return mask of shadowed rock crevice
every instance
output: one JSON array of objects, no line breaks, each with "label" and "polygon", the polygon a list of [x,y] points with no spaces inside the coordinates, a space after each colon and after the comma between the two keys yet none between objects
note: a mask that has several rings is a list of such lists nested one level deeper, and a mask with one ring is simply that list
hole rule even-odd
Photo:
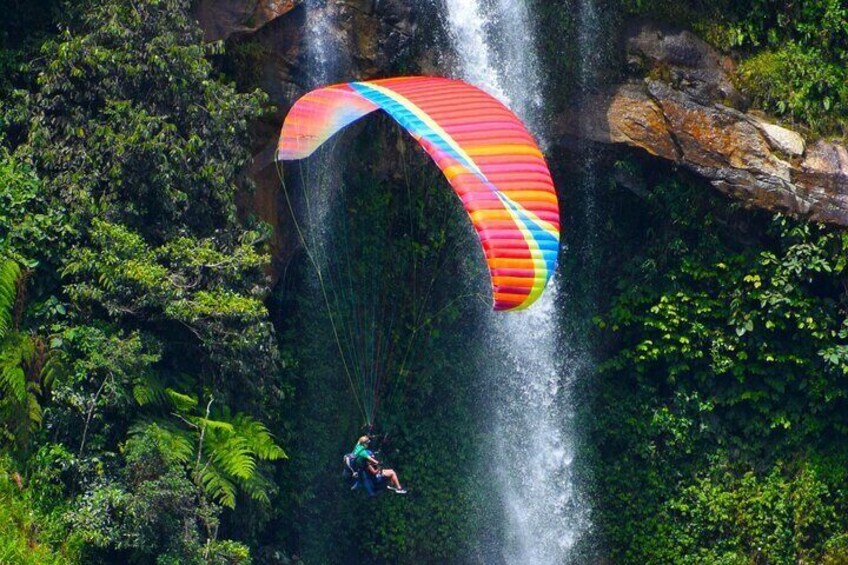
[{"label": "shadowed rock crevice", "polygon": [[204,32],[204,36],[207,41],[225,40],[232,35],[255,32],[270,22],[278,18],[300,4],[302,0],[200,0],[195,6],[195,14]]}]

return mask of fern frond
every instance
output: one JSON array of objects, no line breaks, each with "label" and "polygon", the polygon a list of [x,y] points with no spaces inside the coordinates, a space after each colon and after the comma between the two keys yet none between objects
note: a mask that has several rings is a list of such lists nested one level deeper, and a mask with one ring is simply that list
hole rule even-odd
[{"label": "fern frond", "polygon": [[38,394],[42,394],[50,389],[55,381],[67,374],[67,367],[59,350],[52,350],[47,352],[46,357],[40,371],[40,378],[41,392]]},{"label": "fern frond", "polygon": [[165,405],[169,404],[169,398],[166,389],[154,373],[148,373],[142,375],[135,383],[132,391],[133,397],[139,406],[158,405]]},{"label": "fern frond", "polygon": [[0,260],[0,339],[6,336],[12,328],[13,324],[14,309],[17,296],[17,288],[21,273],[20,267],[13,260]]},{"label": "fern frond", "polygon": [[206,492],[214,499],[221,504],[231,509],[235,508],[236,485],[227,478],[213,465],[207,465],[202,471],[200,479]]},{"label": "fern frond", "polygon": [[16,402],[21,403],[26,402],[26,377],[22,368],[18,365],[4,365],[0,371],[0,388],[6,391]]},{"label": "fern frond", "polygon": [[192,460],[195,452],[193,440],[191,432],[170,426],[166,423],[144,421],[140,421],[131,426],[129,436],[143,436],[148,440],[154,442],[165,457],[173,461],[185,464]]},{"label": "fern frond", "polygon": [[16,449],[26,449],[33,434],[42,424],[43,416],[39,400],[46,385],[43,377],[46,365],[43,341],[37,338],[18,331],[10,331],[0,343],[0,417],[0,425],[4,437],[15,444]]},{"label": "fern frond", "polygon": [[201,429],[205,428],[214,433],[232,434],[236,431],[231,423],[223,421],[200,417],[191,418],[197,425]]},{"label": "fern frond", "polygon": [[132,395],[134,399],[139,406],[144,406],[157,403],[157,395],[155,389],[146,382],[143,382],[134,384],[132,391]]},{"label": "fern frond", "polygon": [[278,445],[276,444],[274,436],[270,433],[265,425],[245,414],[240,413],[236,415],[233,423],[237,434],[243,437],[255,454],[258,459],[272,461],[287,458],[285,451]]},{"label": "fern frond", "polygon": [[28,411],[27,415],[31,431],[38,429],[41,425],[43,420],[42,409],[35,395],[29,395],[28,400]]},{"label": "fern frond", "polygon": [[252,477],[247,480],[242,482],[241,487],[253,500],[270,505],[270,498],[269,494],[275,490],[275,485],[260,473],[256,472]]},{"label": "fern frond", "polygon": [[237,436],[232,436],[223,440],[218,439],[213,435],[208,435],[207,451],[213,464],[223,472],[232,477],[243,480],[250,478],[256,472],[256,461],[250,448],[244,438]]},{"label": "fern frond", "polygon": [[41,376],[43,385],[46,389],[49,389],[55,381],[58,376],[63,373],[64,366],[58,355],[49,355],[42,370]]},{"label": "fern frond", "polygon": [[[225,406],[217,410],[213,416],[204,417],[196,415],[196,411],[203,408],[193,396],[186,395],[169,388],[165,392],[171,402],[179,404],[181,414],[175,414],[181,423],[147,422],[133,426],[130,431],[131,435],[145,434],[145,440],[154,441],[164,450],[170,450],[182,462],[195,469],[194,480],[209,498],[229,508],[235,508],[237,490],[241,489],[254,500],[269,504],[274,485],[263,476],[259,468],[260,461],[272,461],[285,458],[286,454],[275,442],[273,436],[262,423],[241,412],[233,416]],[[196,467],[191,462],[200,458]]]},{"label": "fern frond", "polygon": [[4,390],[19,403],[27,402],[27,377],[24,369],[32,360],[35,354],[35,346],[31,337],[15,331],[7,337],[0,345],[0,390]]},{"label": "fern frond", "polygon": [[166,388],[165,393],[169,402],[173,407],[173,408],[179,412],[185,413],[190,411],[197,406],[198,402],[195,397],[181,393],[171,388]]}]

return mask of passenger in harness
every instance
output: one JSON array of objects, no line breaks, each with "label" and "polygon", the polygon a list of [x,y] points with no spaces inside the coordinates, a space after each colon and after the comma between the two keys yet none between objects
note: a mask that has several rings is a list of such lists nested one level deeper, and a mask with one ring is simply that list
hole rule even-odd
[{"label": "passenger in harness", "polygon": [[343,456],[343,477],[352,491],[354,490],[362,485],[361,478],[362,469],[355,462],[356,459],[352,452]]},{"label": "passenger in harness", "polygon": [[369,496],[373,496],[385,487],[398,494],[407,494],[406,490],[402,488],[397,474],[394,470],[382,468],[378,460],[374,457],[374,453],[369,448],[372,439],[367,435],[359,438],[356,446],[352,453],[344,456],[345,475],[351,482],[351,490],[362,484]]}]

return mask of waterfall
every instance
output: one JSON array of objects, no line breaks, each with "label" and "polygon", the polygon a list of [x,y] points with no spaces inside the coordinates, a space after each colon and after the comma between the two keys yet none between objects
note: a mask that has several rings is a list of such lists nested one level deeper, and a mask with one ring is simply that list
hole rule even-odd
[{"label": "waterfall", "polygon": [[326,0],[307,0],[305,4],[306,16],[306,32],[304,38],[307,62],[306,67],[308,73],[309,87],[313,88],[326,85],[330,83],[347,79],[344,75],[347,70],[346,62],[342,61],[342,54],[346,52],[341,32],[335,23],[334,3]]},{"label": "waterfall", "polygon": [[[575,545],[589,529],[589,508],[573,468],[579,454],[573,391],[575,381],[585,368],[585,356],[573,339],[565,339],[559,323],[569,301],[560,287],[559,277],[555,275],[541,299],[527,311],[515,313],[487,313],[479,355],[485,360],[480,376],[490,395],[491,441],[486,473],[492,478],[493,497],[501,508],[494,527],[500,534],[487,537],[497,540],[489,560],[509,563],[558,564],[575,562]],[[432,0],[442,11],[446,28],[455,55],[456,67],[448,73],[485,89],[506,104],[524,120],[544,148],[547,142],[543,124],[544,88],[530,12],[524,0]],[[348,64],[335,22],[334,3],[323,0],[306,0],[307,12],[305,47],[308,88],[347,79]],[[308,188],[314,197],[305,203],[308,233],[314,247],[322,250],[329,235],[321,232],[342,182],[334,159],[323,159]],[[585,86],[592,81],[587,73]]]},{"label": "waterfall", "polygon": [[482,377],[492,381],[498,403],[495,414],[493,472],[502,502],[505,534],[500,553],[508,563],[560,564],[571,561],[573,548],[588,524],[588,509],[579,492],[572,469],[577,441],[571,388],[579,371],[578,358],[563,344],[558,331],[558,280],[553,279],[541,300],[525,312],[506,315],[492,313],[489,322],[491,339],[487,346],[489,368]]},{"label": "waterfall", "polygon": [[[526,311],[506,314],[496,312],[488,315],[482,379],[488,383],[493,397],[493,436],[489,464],[502,506],[500,546],[496,550],[507,563],[562,564],[573,560],[573,548],[589,525],[589,508],[578,487],[573,469],[577,440],[571,389],[584,357],[561,339],[559,323],[558,277],[554,276],[541,300]],[[445,22],[459,63],[455,75],[486,90],[504,102],[524,120],[544,147],[545,133],[540,127],[543,88],[528,9],[522,0],[497,0],[487,4],[477,0],[445,0]]]},{"label": "waterfall", "polygon": [[[306,14],[304,45],[306,63],[304,67],[307,72],[305,88],[309,90],[343,79],[344,67],[339,54],[344,52],[341,42],[337,39],[339,31],[335,26],[330,3],[325,0],[307,0],[305,4]],[[305,243],[322,267],[326,261],[329,218],[338,196],[341,176],[331,150],[327,152],[326,158],[316,160],[317,165],[308,171],[307,186],[299,206],[298,217],[303,218]]]},{"label": "waterfall", "polygon": [[[291,168],[301,168],[298,181],[309,185],[308,189],[290,197],[298,197],[293,204],[295,218],[301,225],[305,248],[314,257],[318,264],[324,264],[328,237],[327,220],[331,213],[333,196],[337,193],[336,187],[340,178],[334,166],[327,160],[320,161],[315,169],[304,169],[302,164],[290,164]],[[308,0],[305,4],[305,30],[303,42],[303,67],[306,71],[305,79],[301,85],[306,91],[327,83],[334,74],[338,64],[335,48],[330,42],[332,22],[324,7],[324,0]],[[308,279],[315,285],[315,279]]]},{"label": "waterfall", "polygon": [[502,87],[498,71],[494,65],[494,54],[489,47],[487,28],[491,22],[484,18],[484,13],[478,2],[465,0],[445,0],[449,22],[449,33],[455,50],[459,55],[459,63],[458,76],[473,84],[484,88],[491,94],[509,106],[511,101]]},{"label": "waterfall", "polygon": [[[599,82],[598,76],[601,65],[601,59],[604,49],[600,43],[602,21],[594,0],[578,0],[577,21],[577,48],[578,64],[577,68],[578,94],[579,98],[585,98]],[[598,157],[597,152],[589,142],[584,141],[588,136],[580,135],[578,143],[577,152],[580,157],[582,177],[579,187],[583,197],[583,206],[582,215],[584,223],[583,230],[585,234],[581,251],[588,268],[585,276],[593,276],[596,270],[594,263],[598,224],[597,198],[596,200]],[[581,134],[593,127],[587,114],[580,114],[578,125]],[[594,296],[589,299],[594,303]]]}]

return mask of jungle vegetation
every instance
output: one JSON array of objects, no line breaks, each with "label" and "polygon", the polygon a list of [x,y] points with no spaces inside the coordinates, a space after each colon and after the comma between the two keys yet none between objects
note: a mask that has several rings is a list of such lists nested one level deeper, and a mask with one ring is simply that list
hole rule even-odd
[{"label": "jungle vegetation", "polygon": [[[485,457],[485,385],[474,378],[481,363],[464,344],[478,338],[476,289],[454,283],[474,268],[455,247],[465,228],[439,178],[387,123],[375,119],[336,154],[347,187],[345,223],[334,244],[350,252],[341,262],[363,285],[386,279],[370,300],[394,324],[374,339],[416,347],[388,383],[381,424],[394,435],[388,455],[420,493],[413,499],[385,498],[375,504],[344,491],[334,465],[358,434],[360,422],[328,324],[306,252],[294,249],[276,286],[268,276],[270,227],[236,208],[236,195],[252,189],[244,171],[256,142],[255,125],[275,114],[248,69],[233,70],[244,45],[204,44],[188,0],[9,1],[0,4],[0,563],[170,563],[473,562],[485,537],[499,532],[485,517],[497,513],[478,462]],[[740,208],[694,178],[633,153],[603,153],[595,234],[579,215],[584,196],[565,193],[571,256],[562,261],[577,300],[570,324],[591,349],[595,362],[581,384],[585,482],[593,505],[593,536],[583,542],[585,555],[622,563],[847,563],[848,552],[848,235],[841,231]],[[848,10],[840,0],[746,0],[739,2],[609,0],[600,3],[612,27],[636,15],[687,25],[737,60],[739,85],[759,108],[815,135],[845,137],[848,120]],[[574,69],[567,47],[546,32],[543,43],[555,87],[567,94]],[[567,38],[576,28],[570,2],[538,2],[538,15]],[[646,180],[646,195],[638,196],[613,182],[616,167],[636,171]],[[572,154],[557,148],[550,161],[559,180],[575,174]],[[283,174],[294,187],[313,173],[294,169]],[[582,238],[595,237],[594,257],[580,257]],[[436,288],[425,304],[416,288]],[[378,146],[385,158],[365,166]]]}]

